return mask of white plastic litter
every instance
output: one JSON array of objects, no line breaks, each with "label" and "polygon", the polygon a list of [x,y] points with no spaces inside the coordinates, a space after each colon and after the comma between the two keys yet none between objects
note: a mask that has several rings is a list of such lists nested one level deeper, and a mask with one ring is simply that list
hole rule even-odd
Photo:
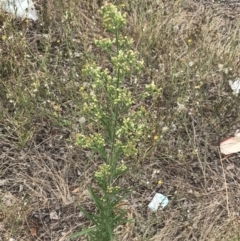
[{"label": "white plastic litter", "polygon": [[32,0],[0,0],[0,6],[2,9],[3,10],[16,16],[17,17],[23,18],[27,18],[31,19],[35,21],[38,20],[38,15],[33,2]]},{"label": "white plastic litter", "polygon": [[233,137],[231,137],[227,139],[220,143],[220,149],[221,153],[225,154],[226,155],[232,154],[235,153],[240,152],[240,133],[238,133]]},{"label": "white plastic litter", "polygon": [[154,212],[156,212],[158,209],[160,205],[161,209],[163,209],[169,202],[168,198],[162,194],[160,193],[156,193],[152,200],[149,204],[148,207]]},{"label": "white plastic litter", "polygon": [[236,95],[238,95],[240,92],[240,80],[238,77],[235,81],[229,80],[229,84],[232,90],[233,90],[233,94]]}]

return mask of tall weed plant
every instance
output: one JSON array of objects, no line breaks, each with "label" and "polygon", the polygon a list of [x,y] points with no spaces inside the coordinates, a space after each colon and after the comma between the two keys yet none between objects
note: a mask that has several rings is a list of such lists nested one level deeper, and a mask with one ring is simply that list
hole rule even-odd
[{"label": "tall weed plant", "polygon": [[95,40],[96,46],[100,48],[101,52],[105,52],[104,58],[105,62],[104,66],[99,65],[95,62],[87,63],[83,71],[84,76],[87,80],[80,88],[80,92],[83,103],[84,114],[90,117],[85,120],[93,125],[92,131],[83,131],[76,136],[76,144],[84,148],[90,149],[98,154],[102,159],[103,163],[96,172],[94,176],[98,188],[89,188],[90,195],[97,209],[96,213],[92,214],[88,212],[82,207],[79,208],[91,222],[92,226],[72,235],[71,238],[75,238],[82,235],[88,235],[88,240],[95,241],[110,241],[114,240],[114,230],[118,225],[127,223],[129,221],[126,217],[126,210],[121,209],[120,204],[132,190],[120,187],[119,183],[120,179],[127,170],[127,166],[120,160],[137,155],[138,151],[138,144],[144,134],[146,126],[147,112],[140,100],[150,95],[153,96],[159,93],[154,83],[147,85],[145,91],[137,97],[132,93],[129,80],[141,72],[144,66],[143,60],[139,60],[137,52],[132,50],[133,40],[123,35],[122,31],[126,24],[126,13],[122,14],[114,4],[107,3],[100,9],[100,14],[103,19],[104,28],[112,37]]}]

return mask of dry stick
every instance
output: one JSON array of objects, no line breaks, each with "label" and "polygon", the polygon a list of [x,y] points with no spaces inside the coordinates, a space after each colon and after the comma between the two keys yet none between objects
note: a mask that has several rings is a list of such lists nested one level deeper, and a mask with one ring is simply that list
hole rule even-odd
[{"label": "dry stick", "polygon": [[203,174],[204,182],[204,188],[206,189],[207,182],[206,179],[206,163],[205,165],[203,164],[199,155],[198,149],[197,148],[196,137],[196,131],[194,125],[194,120],[191,114],[190,116],[192,120],[191,125],[192,123],[193,133],[193,140],[194,148],[196,149],[197,149],[197,157],[198,160]]},{"label": "dry stick", "polygon": [[221,165],[222,167],[223,172],[224,184],[226,192],[226,205],[228,213],[228,216],[230,216],[229,203],[228,189],[226,180],[225,171],[223,165],[223,160],[226,160],[224,159],[226,158],[222,159],[221,154],[219,151]]}]

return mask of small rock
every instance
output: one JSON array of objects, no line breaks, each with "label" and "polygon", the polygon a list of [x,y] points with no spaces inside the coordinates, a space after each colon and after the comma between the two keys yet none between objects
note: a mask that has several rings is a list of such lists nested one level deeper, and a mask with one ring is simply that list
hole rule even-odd
[{"label": "small rock", "polygon": [[59,217],[56,211],[52,211],[50,214],[50,219],[54,220],[58,220],[59,218]]},{"label": "small rock", "polygon": [[2,203],[6,206],[10,207],[13,206],[16,201],[16,198],[10,193],[5,193],[3,197],[2,198]]}]

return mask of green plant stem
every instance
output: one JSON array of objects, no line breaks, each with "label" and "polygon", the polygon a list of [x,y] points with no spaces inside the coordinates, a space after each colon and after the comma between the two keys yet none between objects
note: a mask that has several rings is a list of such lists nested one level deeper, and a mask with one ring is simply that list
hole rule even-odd
[{"label": "green plant stem", "polygon": [[[118,102],[115,108],[116,108],[114,111],[114,119],[113,132],[112,132],[113,134],[111,142],[112,146],[111,147],[111,156],[110,160],[111,162],[110,164],[112,169],[115,169],[116,167],[117,162],[116,151],[116,131],[117,123],[119,116],[119,104]],[[118,57],[119,51],[119,34],[118,29],[115,34],[116,42],[117,51],[116,53]],[[116,89],[118,90],[120,84],[120,68],[118,65],[117,70],[117,84]],[[117,98],[116,98],[117,100],[119,96],[119,92],[117,90],[116,96],[117,94]],[[111,181],[112,183],[112,180]]]}]

